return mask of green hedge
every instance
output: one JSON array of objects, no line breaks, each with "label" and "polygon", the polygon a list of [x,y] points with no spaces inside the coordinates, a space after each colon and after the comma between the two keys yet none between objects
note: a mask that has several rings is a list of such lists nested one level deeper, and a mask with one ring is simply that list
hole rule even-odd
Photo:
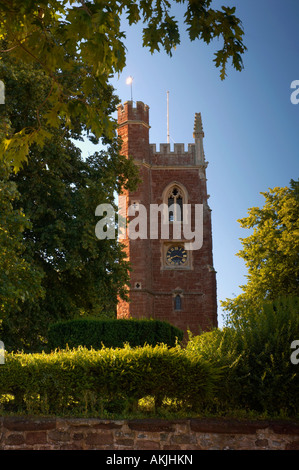
[{"label": "green hedge", "polygon": [[0,365],[0,405],[5,411],[10,410],[23,413],[60,415],[69,414],[78,416],[87,415],[110,417],[111,413],[122,414],[131,410],[141,398],[151,396],[158,408],[168,398],[187,414],[191,410],[207,413],[224,414],[237,411],[254,412],[268,416],[297,417],[299,412],[299,365],[291,362],[292,342],[299,339],[299,298],[289,298],[266,304],[259,311],[253,310],[232,327],[213,331],[190,339],[186,348],[180,346],[170,347],[166,344],[139,347],[107,348],[96,349],[79,347],[74,349],[56,350],[49,354],[23,354],[6,353],[4,365]]},{"label": "green hedge", "polygon": [[271,416],[299,416],[299,364],[293,364],[291,360],[292,349],[291,345],[294,340],[299,340],[299,297],[289,297],[266,303],[259,309],[253,308],[235,322],[233,327],[213,331],[194,338],[187,344],[187,349],[201,355],[212,362],[216,366],[225,370],[221,386],[218,392],[217,398],[214,402],[219,410],[235,409],[252,410],[259,413],[265,413]]},{"label": "green hedge", "polygon": [[52,350],[56,348],[64,349],[65,347],[74,348],[81,346],[88,348],[99,349],[104,345],[106,347],[122,347],[126,343],[133,347],[147,344],[153,346],[160,343],[164,343],[171,347],[175,346],[177,340],[182,342],[183,336],[183,331],[166,322],[157,320],[117,319],[100,320],[96,319],[78,319],[80,320],[61,321],[51,325],[48,333],[49,349]]},{"label": "green hedge", "polygon": [[[196,409],[212,394],[219,379],[219,374],[210,363],[197,354],[188,353],[180,347],[170,348],[164,345],[133,348],[127,346],[119,349],[105,348],[98,350],[82,348],[52,352],[51,354],[19,354],[10,353],[6,355],[5,364],[0,366],[0,392],[2,407],[23,413],[62,415],[70,413],[74,415],[94,414],[98,416],[106,416],[113,412],[122,412],[128,410],[142,398],[150,396],[154,398],[157,406],[161,405],[164,397],[180,402],[184,409],[189,407]],[[10,397],[10,401],[5,404],[6,397]]]}]

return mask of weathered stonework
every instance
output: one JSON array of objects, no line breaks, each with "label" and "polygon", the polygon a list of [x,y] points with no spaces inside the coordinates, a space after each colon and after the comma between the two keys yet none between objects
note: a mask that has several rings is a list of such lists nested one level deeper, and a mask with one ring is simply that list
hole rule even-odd
[{"label": "weathered stonework", "polygon": [[96,419],[81,419],[2,417],[0,421],[0,450],[154,450],[289,450],[299,450],[299,422],[279,421],[242,421],[227,419],[187,419],[166,421],[158,419],[140,420],[127,420],[111,421]]}]

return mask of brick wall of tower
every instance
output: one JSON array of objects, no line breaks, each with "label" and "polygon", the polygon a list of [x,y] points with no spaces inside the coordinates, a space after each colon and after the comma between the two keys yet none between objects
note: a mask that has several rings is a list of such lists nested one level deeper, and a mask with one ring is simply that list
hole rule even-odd
[{"label": "brick wall of tower", "polygon": [[[135,107],[131,101],[129,101],[118,107],[118,134],[122,141],[122,154],[128,157],[133,157],[135,161],[139,166],[140,178],[142,182],[134,192],[124,191],[122,195],[126,197],[127,209],[133,202],[137,202],[149,208],[150,200],[150,174],[149,167],[143,164],[149,162],[149,117],[148,106],[141,102],[137,102]],[[147,291],[151,283],[151,271],[149,267],[151,263],[150,248],[150,243],[149,239],[143,239],[132,240],[127,238],[122,242],[125,246],[125,252],[132,265],[132,271],[130,274],[129,295],[130,302],[119,300],[117,314],[118,318],[125,317],[143,318],[153,316],[152,309],[151,294]],[[130,221],[133,217],[128,218]]]},{"label": "brick wall of tower", "polygon": [[[167,320],[185,331],[189,329],[195,334],[208,329],[217,325],[216,284],[215,272],[211,267],[213,266],[211,224],[211,212],[207,204],[206,181],[200,178],[198,168],[194,167],[185,165],[176,169],[171,164],[168,170],[163,164],[163,169],[156,168],[152,170],[152,203],[162,204],[162,195],[164,188],[173,182],[180,182],[188,190],[188,202],[193,209],[195,204],[203,204],[203,244],[200,249],[191,251],[192,263],[192,270],[161,270],[161,240],[151,240],[152,258],[152,288],[155,293],[154,300],[154,308],[155,318]],[[177,312],[174,308],[174,292],[179,288],[182,293],[182,310]],[[168,164],[169,155],[165,153],[165,159]],[[195,228],[194,221],[192,218],[192,232]]]},{"label": "brick wall of tower", "polygon": [[[217,325],[216,278],[213,266],[212,243],[211,212],[207,203],[208,196],[206,187],[205,168],[200,168],[196,161],[194,144],[189,144],[186,150],[184,144],[175,144],[172,152],[168,144],[161,144],[158,151],[155,144],[149,144],[149,107],[138,101],[134,107],[130,101],[118,107],[119,135],[123,140],[122,153],[127,156],[132,155],[139,167],[142,182],[134,193],[125,192],[128,205],[136,201],[144,205],[149,216],[149,204],[161,204],[163,191],[170,183],[177,182],[184,186],[188,194],[188,202],[192,207],[196,204],[203,204],[204,211],[203,224],[203,244],[201,249],[191,251],[191,269],[165,269],[162,261],[164,241],[160,239],[132,240],[125,240],[127,256],[133,266],[130,278],[130,302],[120,301],[118,307],[118,317],[150,317],[162,320],[166,320],[184,330],[190,329],[194,334]],[[174,296],[179,290],[182,300],[182,310],[176,311],[174,307]],[[148,236],[150,224],[148,219]],[[192,229],[194,231],[194,219]]]},{"label": "brick wall of tower", "polygon": [[131,155],[137,160],[144,161],[148,161],[149,157],[149,107],[141,102],[137,102],[135,107],[131,101],[128,101],[123,104],[118,106],[118,134],[122,141],[122,153],[127,156]]}]

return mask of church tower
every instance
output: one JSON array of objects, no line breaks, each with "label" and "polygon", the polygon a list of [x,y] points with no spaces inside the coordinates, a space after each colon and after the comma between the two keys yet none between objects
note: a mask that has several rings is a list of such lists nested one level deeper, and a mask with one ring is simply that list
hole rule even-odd
[{"label": "church tower", "polygon": [[[159,320],[165,320],[185,331],[190,330],[194,335],[217,326],[216,275],[213,265],[211,215],[206,186],[206,163],[203,146],[204,135],[200,113],[195,114],[193,137],[195,141],[185,149],[184,144],[174,144],[174,150],[170,151],[170,144],[160,144],[158,151],[155,144],[149,144],[149,107],[140,101],[128,101],[118,106],[118,133],[122,141],[122,154],[133,157],[139,168],[141,182],[135,192],[126,191],[121,195],[119,205],[121,214],[128,214],[129,228],[122,242],[132,268],[130,276],[129,294],[130,302],[119,300],[117,318],[153,318]],[[137,217],[141,221],[146,221],[136,228]],[[134,230],[130,231],[130,223],[135,219]]]}]

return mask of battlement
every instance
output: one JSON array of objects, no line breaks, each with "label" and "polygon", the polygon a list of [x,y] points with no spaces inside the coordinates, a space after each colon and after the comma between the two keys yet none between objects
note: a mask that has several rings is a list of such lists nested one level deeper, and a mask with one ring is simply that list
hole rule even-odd
[{"label": "battlement", "polygon": [[186,149],[184,143],[173,143],[173,151],[170,143],[160,143],[158,150],[155,144],[149,144],[149,106],[140,101],[134,102],[130,100],[118,105],[117,109],[118,115],[118,134],[122,140],[123,144],[123,151],[129,155],[134,155],[134,159],[155,166],[166,166],[170,167],[177,166],[197,166],[202,168],[202,173],[204,173],[204,169],[206,165],[203,146],[203,139],[204,135],[202,123],[201,113],[196,113],[195,116],[193,133],[194,143],[188,143]]},{"label": "battlement", "polygon": [[133,122],[146,124],[149,128],[149,106],[140,101],[134,102],[130,100],[122,104],[118,105],[117,109],[118,113],[118,122],[119,126],[124,124]]},{"label": "battlement", "polygon": [[195,149],[195,144],[188,144],[187,151],[185,149],[185,144],[181,143],[174,143],[173,152],[171,149],[171,145],[168,143],[161,143],[159,146],[159,150],[157,150],[157,148],[156,144],[150,144],[150,153],[153,154],[168,155],[172,156],[179,155],[184,155],[189,154],[194,155]]},{"label": "battlement", "polygon": [[186,151],[185,149],[185,145],[181,143],[175,143],[173,146],[173,152],[169,143],[161,143],[158,151],[155,144],[150,144],[150,160],[152,165],[165,166],[187,166],[193,166],[195,163],[195,144],[188,144]]}]

